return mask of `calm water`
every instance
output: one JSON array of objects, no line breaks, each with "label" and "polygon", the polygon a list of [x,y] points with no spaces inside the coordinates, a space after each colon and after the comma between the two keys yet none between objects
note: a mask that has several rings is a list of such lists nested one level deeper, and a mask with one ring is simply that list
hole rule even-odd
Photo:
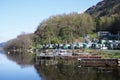
[{"label": "calm water", "polygon": [[[120,69],[119,67],[115,68],[107,67],[108,68],[102,67],[80,67],[79,65],[75,65],[77,63],[75,63],[71,61],[67,61],[65,62],[59,61],[60,62],[52,60],[50,61],[44,61],[44,60],[40,62],[36,66],[32,61],[31,63],[31,59],[29,55],[24,55],[23,57],[23,53],[21,56],[21,54],[5,55],[4,52],[0,52],[0,80],[120,80]],[[73,65],[74,63],[74,66]]]}]

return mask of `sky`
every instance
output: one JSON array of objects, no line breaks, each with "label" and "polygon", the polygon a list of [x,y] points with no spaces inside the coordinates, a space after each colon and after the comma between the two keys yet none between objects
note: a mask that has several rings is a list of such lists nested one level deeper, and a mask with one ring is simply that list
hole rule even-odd
[{"label": "sky", "polygon": [[53,16],[61,14],[68,14],[74,12],[81,13],[88,9],[90,7],[97,4],[99,2],[103,0],[0,0],[0,42],[4,42],[15,38],[19,35],[24,32],[27,33],[34,33],[38,26],[41,22],[41,21],[45,20],[51,16]]}]

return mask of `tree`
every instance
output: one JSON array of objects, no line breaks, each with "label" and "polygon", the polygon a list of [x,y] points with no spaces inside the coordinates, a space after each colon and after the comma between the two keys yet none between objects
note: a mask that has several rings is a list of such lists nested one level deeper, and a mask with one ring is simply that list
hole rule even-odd
[{"label": "tree", "polygon": [[12,51],[17,50],[22,50],[20,49],[25,50],[26,50],[30,48],[32,48],[33,44],[33,39],[32,41],[33,37],[32,34],[22,34],[20,35],[16,38],[8,41],[6,47],[5,45],[5,50],[10,51],[8,50]]},{"label": "tree", "polygon": [[72,41],[73,33],[72,29],[69,27],[62,27],[60,30],[59,35],[62,39],[63,40],[68,41],[66,42],[71,42]]}]

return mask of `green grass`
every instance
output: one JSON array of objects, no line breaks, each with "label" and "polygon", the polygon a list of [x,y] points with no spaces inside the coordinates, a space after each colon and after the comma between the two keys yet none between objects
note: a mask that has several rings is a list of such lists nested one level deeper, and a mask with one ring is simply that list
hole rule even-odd
[{"label": "green grass", "polygon": [[97,38],[98,37],[96,33],[91,33],[93,34],[88,34],[88,36],[92,39],[93,38]]},{"label": "green grass", "polygon": [[93,54],[95,54],[102,57],[103,58],[118,58],[116,59],[120,58],[120,50],[93,50],[87,49],[84,51],[89,52]]}]

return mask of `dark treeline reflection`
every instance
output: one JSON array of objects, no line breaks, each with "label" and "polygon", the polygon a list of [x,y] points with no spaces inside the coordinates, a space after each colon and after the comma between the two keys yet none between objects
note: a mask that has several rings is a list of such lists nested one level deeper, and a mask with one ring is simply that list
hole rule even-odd
[{"label": "dark treeline reflection", "polygon": [[73,64],[75,65],[71,64],[67,64],[67,65],[63,63],[59,63],[58,61],[58,64],[54,65],[44,64],[46,65],[41,64],[43,65],[38,64],[40,65],[35,65],[35,69],[36,68],[39,75],[43,77],[43,80],[119,80],[120,78],[120,68],[104,67],[81,67],[77,65]]},{"label": "dark treeline reflection", "polygon": [[33,60],[33,54],[24,52],[13,52],[9,54],[6,54],[7,58],[10,60],[15,61],[18,65],[22,66],[26,66],[31,65],[34,63]]}]

